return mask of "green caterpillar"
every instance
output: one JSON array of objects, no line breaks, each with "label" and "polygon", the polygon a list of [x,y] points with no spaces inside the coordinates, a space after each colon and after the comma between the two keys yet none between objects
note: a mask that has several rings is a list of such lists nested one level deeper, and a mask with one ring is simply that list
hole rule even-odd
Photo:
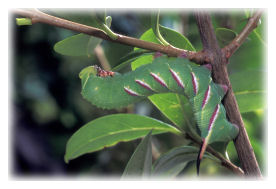
[{"label": "green caterpillar", "polygon": [[81,71],[80,76],[82,83],[82,93],[83,97],[93,104],[99,107],[109,109],[123,107],[138,101],[156,93],[165,93],[169,92],[178,93],[187,96],[192,107],[197,124],[201,133],[202,145],[198,156],[197,169],[199,171],[200,162],[206,149],[207,145],[216,142],[227,142],[234,139],[238,133],[238,127],[230,123],[226,118],[225,107],[220,103],[227,91],[227,86],[216,84],[212,81],[210,70],[205,66],[199,66],[183,58],[170,58],[163,56],[155,59],[152,63],[142,66],[131,72],[122,75],[118,73],[104,71],[94,66],[87,67]]}]

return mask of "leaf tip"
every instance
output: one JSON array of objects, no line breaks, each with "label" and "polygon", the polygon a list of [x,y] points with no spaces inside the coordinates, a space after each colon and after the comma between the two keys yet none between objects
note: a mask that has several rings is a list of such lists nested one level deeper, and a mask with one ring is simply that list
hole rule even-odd
[{"label": "leaf tip", "polygon": [[67,157],[67,154],[65,154],[64,159],[65,163],[68,164],[70,159]]}]

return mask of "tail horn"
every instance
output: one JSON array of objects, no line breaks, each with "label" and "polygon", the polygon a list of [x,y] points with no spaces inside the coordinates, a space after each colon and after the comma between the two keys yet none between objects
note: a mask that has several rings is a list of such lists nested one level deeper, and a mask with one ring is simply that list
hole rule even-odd
[{"label": "tail horn", "polygon": [[199,177],[200,164],[202,159],[207,146],[207,143],[205,139],[203,137],[203,139],[199,152],[197,160],[197,174]]}]

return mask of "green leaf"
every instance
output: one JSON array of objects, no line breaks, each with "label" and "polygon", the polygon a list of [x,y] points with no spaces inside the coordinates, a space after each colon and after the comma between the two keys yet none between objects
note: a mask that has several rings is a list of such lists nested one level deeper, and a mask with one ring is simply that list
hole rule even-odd
[{"label": "green leaf", "polygon": [[119,59],[118,63],[115,64],[119,66],[117,66],[112,69],[114,71],[118,71],[122,69],[128,65],[132,62],[139,58],[139,57],[150,54],[152,52],[148,50],[138,49],[134,51],[132,51],[126,55]]},{"label": "green leaf", "polygon": [[[151,29],[147,30],[147,31],[143,33],[139,39],[146,41],[152,42],[155,43],[160,44],[160,43],[157,39],[152,29]],[[134,51],[135,51],[139,49],[141,49],[136,47],[135,46]]]},{"label": "green leaf", "polygon": [[171,132],[176,134],[180,134],[181,132],[173,126],[149,117],[132,114],[115,114],[102,117],[94,120],[88,123],[82,127],[76,132],[72,135],[67,144],[66,148],[65,159],[65,163],[72,159],[74,159],[84,154],[94,152],[103,149],[103,148],[113,146],[119,142],[125,141],[123,142],[134,140],[141,137],[145,136],[151,129],[153,134],[158,134],[167,132]]},{"label": "green leaf", "polygon": [[264,87],[265,84],[264,81],[265,72],[261,71],[252,70],[250,71],[244,71],[235,73],[230,75],[230,79],[235,96],[237,100],[239,106],[240,112],[248,112],[253,111],[258,109],[262,109],[265,107],[264,102],[264,97],[266,94]]},{"label": "green leaf", "polygon": [[117,43],[115,43],[107,41],[103,41],[102,46],[104,50],[104,53],[108,61],[111,66],[111,67],[115,67],[119,63],[121,58],[125,56],[130,52],[132,51],[133,47],[132,47],[125,45]]},{"label": "green leaf", "polygon": [[152,13],[151,18],[151,24],[153,32],[158,40],[164,45],[166,46],[170,45],[163,37],[160,32],[159,27],[159,15],[160,11]]},{"label": "green leaf", "polygon": [[151,139],[151,135],[152,131],[149,132],[149,133],[141,142],[137,147],[135,151],[128,162],[126,167],[122,176],[122,178],[126,178],[130,176],[148,176],[151,174],[152,160],[152,152]]},{"label": "green leaf", "polygon": [[264,108],[264,96],[266,95],[265,91],[243,91],[239,92],[236,92],[235,94],[239,107],[241,113],[248,112]]},{"label": "green leaf", "polygon": [[[198,155],[199,150],[197,147],[189,146],[183,146],[175,148],[174,148],[168,152],[163,155],[160,156],[155,162],[153,166],[153,170],[152,175],[160,175],[168,177],[174,177],[176,176],[184,169],[188,162],[196,160]],[[214,160],[218,160],[217,159],[208,153],[205,153],[204,156],[206,159],[206,157]]]},{"label": "green leaf", "polygon": [[69,56],[87,56],[88,54],[91,55],[92,49],[93,48],[101,42],[101,39],[98,39],[85,34],[78,34],[73,36],[72,36],[65,39],[56,43],[54,47],[54,50],[58,53]]},{"label": "green leaf", "polygon": [[[115,65],[119,65],[112,69],[113,71],[117,71],[125,67],[131,63],[132,69],[134,70],[145,62],[150,64],[149,60],[152,60],[153,57],[153,56],[149,54],[153,52],[146,50],[138,48],[135,47],[134,50],[129,53],[120,59],[118,63]],[[150,29],[145,32],[144,32],[140,38],[142,40],[148,41],[156,43],[160,43],[156,38],[152,30],[153,29]],[[143,57],[146,56],[147,58]],[[141,60],[138,59],[142,58],[141,59]],[[150,58],[151,56],[152,58]]]},{"label": "green leaf", "polygon": [[267,43],[265,41],[262,36],[262,32],[260,31],[259,27],[255,29],[254,28],[253,32],[262,44],[266,47],[267,47]]},{"label": "green leaf", "polygon": [[182,49],[188,50],[191,51],[196,51],[196,50],[191,43],[186,37],[179,33],[174,30],[171,29],[160,25],[159,30],[160,28],[160,32],[166,41],[167,41],[172,45],[175,47]]},{"label": "green leaf", "polygon": [[193,115],[191,107],[187,99],[182,95],[177,94],[173,93],[165,93],[163,94],[158,94],[150,96],[149,98],[154,105],[171,121],[176,125],[180,127],[185,129],[186,132],[187,130],[188,129],[184,127],[189,125],[187,124],[191,124],[192,123],[187,123],[187,121],[192,120]]},{"label": "green leaf", "polygon": [[[171,29],[161,26],[160,27],[160,31],[166,40],[169,41],[170,44],[178,48],[187,49],[185,50],[195,51],[195,49],[187,38],[179,33]],[[132,70],[134,70],[140,66],[152,62],[149,60],[152,60],[153,56],[147,55],[147,57],[140,57],[133,62],[132,63]],[[146,31],[140,38],[142,40],[148,41],[156,43],[160,43],[156,38],[152,29],[150,29]],[[134,48],[134,51],[137,51],[138,49],[139,48]]]},{"label": "green leaf", "polygon": [[131,63],[132,70],[134,70],[139,67],[143,65],[148,64],[152,62],[154,57],[152,56],[154,55],[143,55],[145,56],[141,56],[135,60]]},{"label": "green leaf", "polygon": [[90,38],[87,45],[87,53],[88,57],[92,56],[94,54],[94,50],[98,44],[100,44],[102,41],[102,39],[94,37],[90,37]]},{"label": "green leaf", "polygon": [[[192,51],[196,51],[196,50],[191,43],[186,37],[179,33],[174,30],[171,29],[160,25],[159,28],[160,32],[165,40],[169,42],[172,45],[178,48],[179,48]],[[143,40],[155,43],[160,44],[160,43],[157,39],[152,29],[148,29],[140,38],[142,40]],[[139,48],[134,48],[134,50],[137,50]]]},{"label": "green leaf", "polygon": [[226,28],[216,28],[216,31],[215,29],[216,36],[219,42],[221,47],[222,47],[230,43],[237,35],[238,34],[234,31],[230,29]]}]

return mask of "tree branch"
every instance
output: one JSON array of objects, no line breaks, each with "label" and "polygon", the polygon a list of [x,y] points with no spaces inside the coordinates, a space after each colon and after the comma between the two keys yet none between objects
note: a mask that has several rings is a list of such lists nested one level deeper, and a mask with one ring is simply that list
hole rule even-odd
[{"label": "tree branch", "polygon": [[229,44],[222,49],[222,51],[227,59],[230,58],[235,51],[240,47],[251,32],[257,27],[259,19],[261,18],[262,12],[261,10],[257,10],[254,15],[250,18],[249,19],[246,25],[243,29],[239,35],[237,35],[235,39]]},{"label": "tree branch", "polygon": [[[225,97],[223,102],[230,122],[239,126],[239,134],[234,142],[241,165],[246,175],[258,177],[261,177],[261,173],[257,162],[255,156],[254,152],[249,139],[240,113],[238,107],[232,88],[228,75],[226,66],[227,62],[227,58],[223,54],[221,50],[218,45],[212,25],[210,15],[204,12],[197,12],[195,15],[200,34],[201,39],[203,44],[203,51],[208,52],[211,60],[212,67],[213,79],[216,83],[228,85],[228,91]],[[241,43],[244,39],[243,38],[248,35],[248,31],[246,34],[242,34],[243,37],[240,36],[238,41]]]},{"label": "tree branch", "polygon": [[55,26],[63,28],[77,32],[86,34],[106,40],[131,46],[141,48],[166,54],[169,56],[186,56],[190,60],[198,64],[203,64],[204,62],[208,62],[208,58],[204,52],[195,52],[181,49],[171,46],[165,46],[158,44],[138,39],[118,34],[117,33],[118,38],[115,40],[111,39],[105,32],[97,28],[81,24],[67,20],[52,16],[44,13],[35,9],[18,9],[14,10],[15,15],[16,14],[32,19],[32,23],[44,23]]}]

